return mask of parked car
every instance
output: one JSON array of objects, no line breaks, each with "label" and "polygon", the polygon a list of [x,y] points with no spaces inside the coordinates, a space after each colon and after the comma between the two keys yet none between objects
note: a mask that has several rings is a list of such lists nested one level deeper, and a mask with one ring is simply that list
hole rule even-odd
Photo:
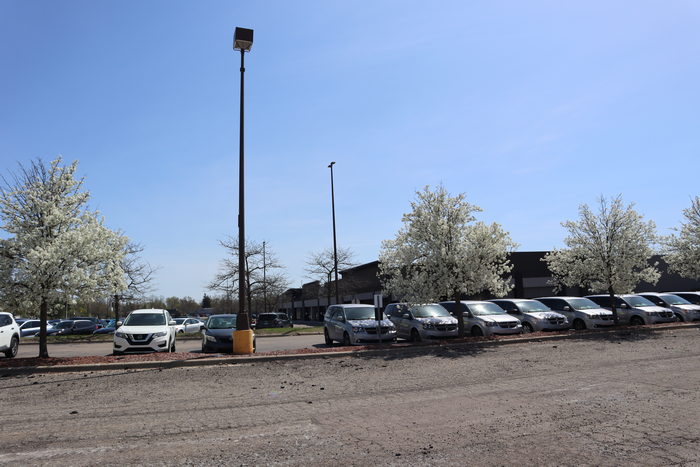
[{"label": "parked car", "polygon": [[[656,305],[647,299],[638,295],[630,294],[614,296],[616,310],[618,315],[619,322],[623,324],[638,325],[651,324],[675,321],[675,316],[672,310],[662,307]],[[610,295],[590,295],[585,297],[590,299],[602,307],[607,309],[611,309],[611,300]]]},{"label": "parked car", "polygon": [[75,320],[87,320],[92,322],[96,325],[98,329],[102,327],[103,327],[103,323],[101,319],[96,317],[73,317],[70,319]]},{"label": "parked car", "polygon": [[258,315],[257,320],[256,329],[271,328],[277,328],[288,327],[292,328],[293,324],[289,318],[286,313],[262,313]]},{"label": "parked car", "polygon": [[570,326],[568,319],[562,314],[554,312],[545,305],[536,300],[528,299],[495,299],[490,301],[496,304],[508,313],[517,318],[522,322],[524,332],[547,331],[568,329]]},{"label": "parked car", "polygon": [[396,329],[393,323],[383,315],[380,323],[379,336],[377,332],[377,322],[375,318],[375,310],[373,306],[360,304],[344,304],[329,306],[324,317],[324,337],[326,345],[332,345],[335,340],[346,346],[353,345],[364,342],[396,341]]},{"label": "parked car", "polygon": [[605,327],[614,326],[614,321],[612,312],[602,308],[597,304],[589,299],[580,297],[556,296],[558,297],[543,297],[535,299],[542,303],[552,310],[565,316],[574,329],[579,330]]},{"label": "parked car", "polygon": [[[237,314],[221,314],[219,315],[211,315],[208,319],[202,331],[202,352],[209,352],[213,351],[222,352],[232,352],[233,348],[233,333],[236,329],[236,324]],[[256,346],[255,335],[253,338],[253,349],[255,352]]]},{"label": "parked car", "polygon": [[441,338],[454,337],[458,336],[457,321],[445,308],[437,304],[409,305],[405,303],[392,303],[385,307],[384,313],[396,328],[397,337],[406,339],[417,342],[427,338]]},{"label": "parked car", "polygon": [[175,328],[178,333],[189,333],[198,332],[204,327],[205,323],[198,319],[194,318],[175,318]]},{"label": "parked car", "polygon": [[689,301],[675,294],[667,293],[644,292],[638,294],[647,299],[658,306],[671,309],[674,313],[677,320],[683,322],[700,321],[700,305],[693,304]]},{"label": "parked car", "polygon": [[8,358],[12,358],[17,355],[20,335],[19,327],[14,319],[13,314],[6,312],[0,312],[0,351],[4,352],[5,356]]},{"label": "parked car", "polygon": [[113,354],[118,355],[128,352],[152,351],[159,352],[176,352],[176,339],[175,322],[171,317],[168,311],[163,309],[139,309],[131,312],[123,322],[117,322],[118,329],[114,332]]},{"label": "parked car", "polygon": [[93,332],[93,334],[99,335],[100,334],[112,334],[115,332],[116,328],[116,322],[115,318],[110,320],[105,320],[104,327],[98,329]]},{"label": "parked car", "polygon": [[[500,307],[493,303],[485,301],[459,301],[460,305],[462,309],[465,332],[475,336],[507,335],[512,334],[519,334],[523,332],[523,328],[520,320],[508,314]],[[456,316],[457,312],[455,301],[446,301],[439,304],[444,307],[452,314]]]},{"label": "parked car", "polygon": [[93,321],[83,320],[63,320],[55,325],[49,332],[47,329],[47,335],[73,335],[92,334],[98,327]]},{"label": "parked car", "polygon": [[699,305],[700,303],[700,292],[694,291],[686,291],[682,292],[667,292],[676,295],[688,301],[693,304]]},{"label": "parked car", "polygon": [[[24,322],[19,325],[20,333],[20,337],[33,337],[40,332],[40,320],[24,320]],[[47,334],[53,329],[53,326],[47,322]]]}]

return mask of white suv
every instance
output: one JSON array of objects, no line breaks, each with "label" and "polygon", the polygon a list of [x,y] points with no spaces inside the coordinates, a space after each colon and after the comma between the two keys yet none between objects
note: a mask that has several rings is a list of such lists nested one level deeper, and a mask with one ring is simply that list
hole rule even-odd
[{"label": "white suv", "polygon": [[11,358],[15,357],[18,351],[19,340],[20,334],[19,327],[15,321],[13,315],[10,313],[4,312],[0,312],[0,351],[4,351],[6,357]]},{"label": "white suv", "polygon": [[[476,337],[483,336],[500,335],[519,334],[523,332],[523,327],[519,319],[511,316],[504,311],[497,305],[490,302],[465,300],[467,301],[460,301],[460,306],[462,310],[465,333],[468,333]],[[456,303],[452,300],[439,303],[452,314],[456,316]]]},{"label": "white suv", "polygon": [[374,307],[370,305],[354,304],[341,304],[328,307],[324,319],[324,337],[326,345],[332,345],[334,340],[340,342],[345,346],[353,345],[364,342],[396,341],[396,329],[393,323],[382,314],[379,328],[380,334],[377,334],[377,324]]},{"label": "white suv", "polygon": [[[619,322],[623,324],[638,325],[652,324],[668,322],[674,322],[676,318],[672,310],[668,308],[658,306],[647,299],[638,295],[632,294],[623,294],[621,295],[615,295],[615,305],[618,316]],[[612,308],[610,296],[601,294],[602,295],[590,295],[586,297],[590,299],[602,307],[608,309]]]},{"label": "white suv", "polygon": [[163,309],[142,309],[132,311],[127,317],[123,323],[118,322],[114,337],[113,355],[118,355],[128,352],[148,351],[165,352],[176,352],[176,346],[175,341],[176,337],[175,322],[171,317],[168,311]]}]

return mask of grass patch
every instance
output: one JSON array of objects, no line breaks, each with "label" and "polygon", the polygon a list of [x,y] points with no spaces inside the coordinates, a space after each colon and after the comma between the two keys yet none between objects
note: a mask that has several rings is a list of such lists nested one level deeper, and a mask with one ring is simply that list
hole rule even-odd
[{"label": "grass patch", "polygon": [[316,327],[292,328],[287,327],[281,328],[271,328],[257,329],[254,331],[256,335],[268,335],[272,334],[277,335],[292,335],[315,334],[323,332],[323,326],[314,326]]},{"label": "grass patch", "polygon": [[[92,342],[110,342],[114,339],[112,334],[99,334],[97,335],[69,335],[47,336],[47,343],[69,343]],[[22,338],[22,342],[39,342],[39,337],[32,337],[30,338]]]}]

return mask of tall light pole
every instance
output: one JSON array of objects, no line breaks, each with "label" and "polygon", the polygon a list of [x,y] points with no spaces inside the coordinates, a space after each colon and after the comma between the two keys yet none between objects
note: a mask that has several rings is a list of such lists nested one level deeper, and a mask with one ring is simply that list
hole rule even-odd
[{"label": "tall light pole", "polygon": [[267,286],[266,281],[266,243],[267,242],[263,241],[263,285],[264,307],[264,312],[267,313],[267,307],[266,290]]},{"label": "tall light pole", "polygon": [[335,212],[334,197],[334,190],[333,167],[336,161],[332,161],[327,167],[330,168],[331,182],[332,208],[333,237],[334,253],[334,265],[335,287],[335,292],[336,304],[340,303],[339,297],[338,280],[338,260],[337,253],[336,230]]},{"label": "tall light pole", "polygon": [[244,28],[236,27],[234,34],[234,41],[233,46],[234,50],[240,50],[241,63],[240,68],[240,118],[239,141],[239,203],[238,226],[239,230],[238,247],[239,263],[238,267],[239,291],[239,310],[236,322],[236,328],[234,332],[233,353],[248,354],[253,352],[253,334],[250,328],[249,312],[246,308],[245,276],[246,272],[245,263],[245,221],[244,198],[244,74],[245,70],[244,63],[245,52],[251,50],[253,42],[253,30]]}]

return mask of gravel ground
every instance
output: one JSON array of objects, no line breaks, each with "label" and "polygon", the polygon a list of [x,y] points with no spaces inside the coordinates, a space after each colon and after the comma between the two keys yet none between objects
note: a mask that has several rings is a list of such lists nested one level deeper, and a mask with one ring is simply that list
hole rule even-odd
[{"label": "gravel ground", "polygon": [[656,332],[622,331],[614,334],[561,341],[457,349],[433,348],[381,357],[348,357],[193,368],[0,377],[3,406],[0,428],[0,464],[137,465],[263,465],[267,464],[312,465],[700,465],[700,332],[697,328]]}]

